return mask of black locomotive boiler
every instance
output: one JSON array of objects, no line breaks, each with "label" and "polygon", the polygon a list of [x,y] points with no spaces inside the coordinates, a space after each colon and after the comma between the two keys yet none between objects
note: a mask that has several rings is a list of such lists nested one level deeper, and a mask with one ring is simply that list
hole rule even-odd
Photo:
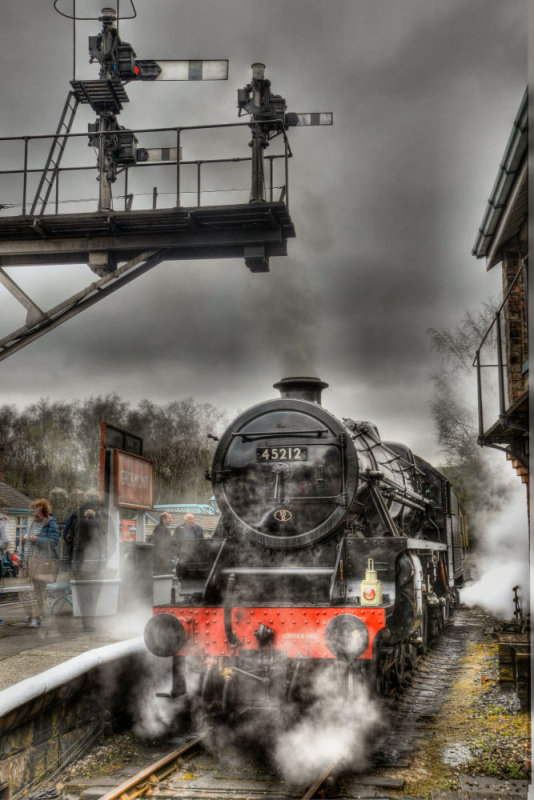
[{"label": "black locomotive boiler", "polygon": [[438,633],[458,600],[458,587],[463,582],[462,515],[450,482],[437,470],[402,444],[382,441],[374,424],[346,419],[341,422],[321,406],[321,392],[328,385],[316,378],[286,378],[275,385],[282,397],[257,404],[240,415],[221,437],[214,457],[211,478],[221,517],[212,539],[181,542],[177,571],[180,582],[179,599],[157,607],[144,632],[148,650],[161,657],[173,656],[171,698],[188,692],[186,676],[197,674],[196,693],[203,709],[223,715],[242,706],[276,708],[305,696],[312,673],[333,664],[337,677],[349,690],[357,673],[366,673],[373,686],[385,693],[401,681],[416,657]]}]

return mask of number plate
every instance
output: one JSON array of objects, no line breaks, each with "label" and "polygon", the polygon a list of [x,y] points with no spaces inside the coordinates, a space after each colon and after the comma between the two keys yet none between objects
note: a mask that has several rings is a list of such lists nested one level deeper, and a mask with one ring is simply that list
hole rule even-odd
[{"label": "number plate", "polygon": [[283,461],[307,461],[307,447],[284,446],[282,447],[277,447],[257,448],[257,462]]}]

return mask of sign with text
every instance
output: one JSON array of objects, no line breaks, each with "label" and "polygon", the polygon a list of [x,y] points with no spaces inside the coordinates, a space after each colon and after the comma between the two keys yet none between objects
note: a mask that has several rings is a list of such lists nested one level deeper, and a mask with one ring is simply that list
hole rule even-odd
[{"label": "sign with text", "polygon": [[121,508],[129,508],[147,510],[153,510],[154,492],[154,466],[153,462],[145,458],[133,455],[120,450],[113,450],[113,471],[114,503]]}]

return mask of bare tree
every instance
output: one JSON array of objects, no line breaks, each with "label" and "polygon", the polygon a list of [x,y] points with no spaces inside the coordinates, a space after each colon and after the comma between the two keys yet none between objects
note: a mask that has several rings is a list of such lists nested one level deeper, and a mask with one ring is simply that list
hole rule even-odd
[{"label": "bare tree", "polygon": [[20,412],[12,406],[0,406],[0,444],[4,444],[5,478],[13,485],[32,497],[49,494],[53,487],[71,494],[74,489],[96,486],[98,481],[101,422],[107,422],[144,438],[144,454],[155,461],[156,503],[207,500],[211,495],[211,489],[204,476],[211,463],[213,444],[206,435],[219,429],[223,416],[212,405],[196,403],[191,397],[161,406],[145,399],[135,407],[113,394],[77,401],[53,403],[44,398]]},{"label": "bare tree", "polygon": [[474,401],[474,373],[472,365],[475,351],[489,326],[495,312],[495,305],[489,302],[476,311],[467,311],[459,325],[451,331],[446,329],[429,329],[432,346],[437,355],[437,363],[432,375],[434,387],[434,397],[431,408],[437,431],[440,447],[448,462],[452,464],[460,464],[470,460],[477,461],[480,453],[477,443],[477,416]]},{"label": "bare tree", "polygon": [[[432,375],[434,395],[431,407],[440,447],[446,462],[441,468],[453,484],[466,510],[476,519],[478,509],[496,510],[502,507],[508,492],[501,470],[497,473],[492,467],[486,453],[477,443],[478,431],[475,388],[475,374],[472,366],[475,353],[494,316],[496,304],[489,302],[476,311],[468,311],[458,326],[452,330],[429,329],[433,349],[437,355],[437,362]],[[476,523],[473,530],[476,539]]]}]

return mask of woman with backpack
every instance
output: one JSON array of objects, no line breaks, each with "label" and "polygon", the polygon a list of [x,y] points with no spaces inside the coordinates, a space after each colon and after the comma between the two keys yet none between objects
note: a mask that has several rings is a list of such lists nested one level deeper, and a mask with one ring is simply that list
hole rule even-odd
[{"label": "woman with backpack", "polygon": [[34,501],[32,505],[35,509],[34,518],[29,529],[23,538],[24,542],[24,559],[28,566],[28,575],[32,583],[32,590],[28,593],[28,597],[23,596],[23,604],[29,617],[30,627],[39,627],[47,612],[46,605],[46,584],[55,582],[59,570],[60,560],[58,544],[59,540],[59,529],[48,500],[43,498]]}]

